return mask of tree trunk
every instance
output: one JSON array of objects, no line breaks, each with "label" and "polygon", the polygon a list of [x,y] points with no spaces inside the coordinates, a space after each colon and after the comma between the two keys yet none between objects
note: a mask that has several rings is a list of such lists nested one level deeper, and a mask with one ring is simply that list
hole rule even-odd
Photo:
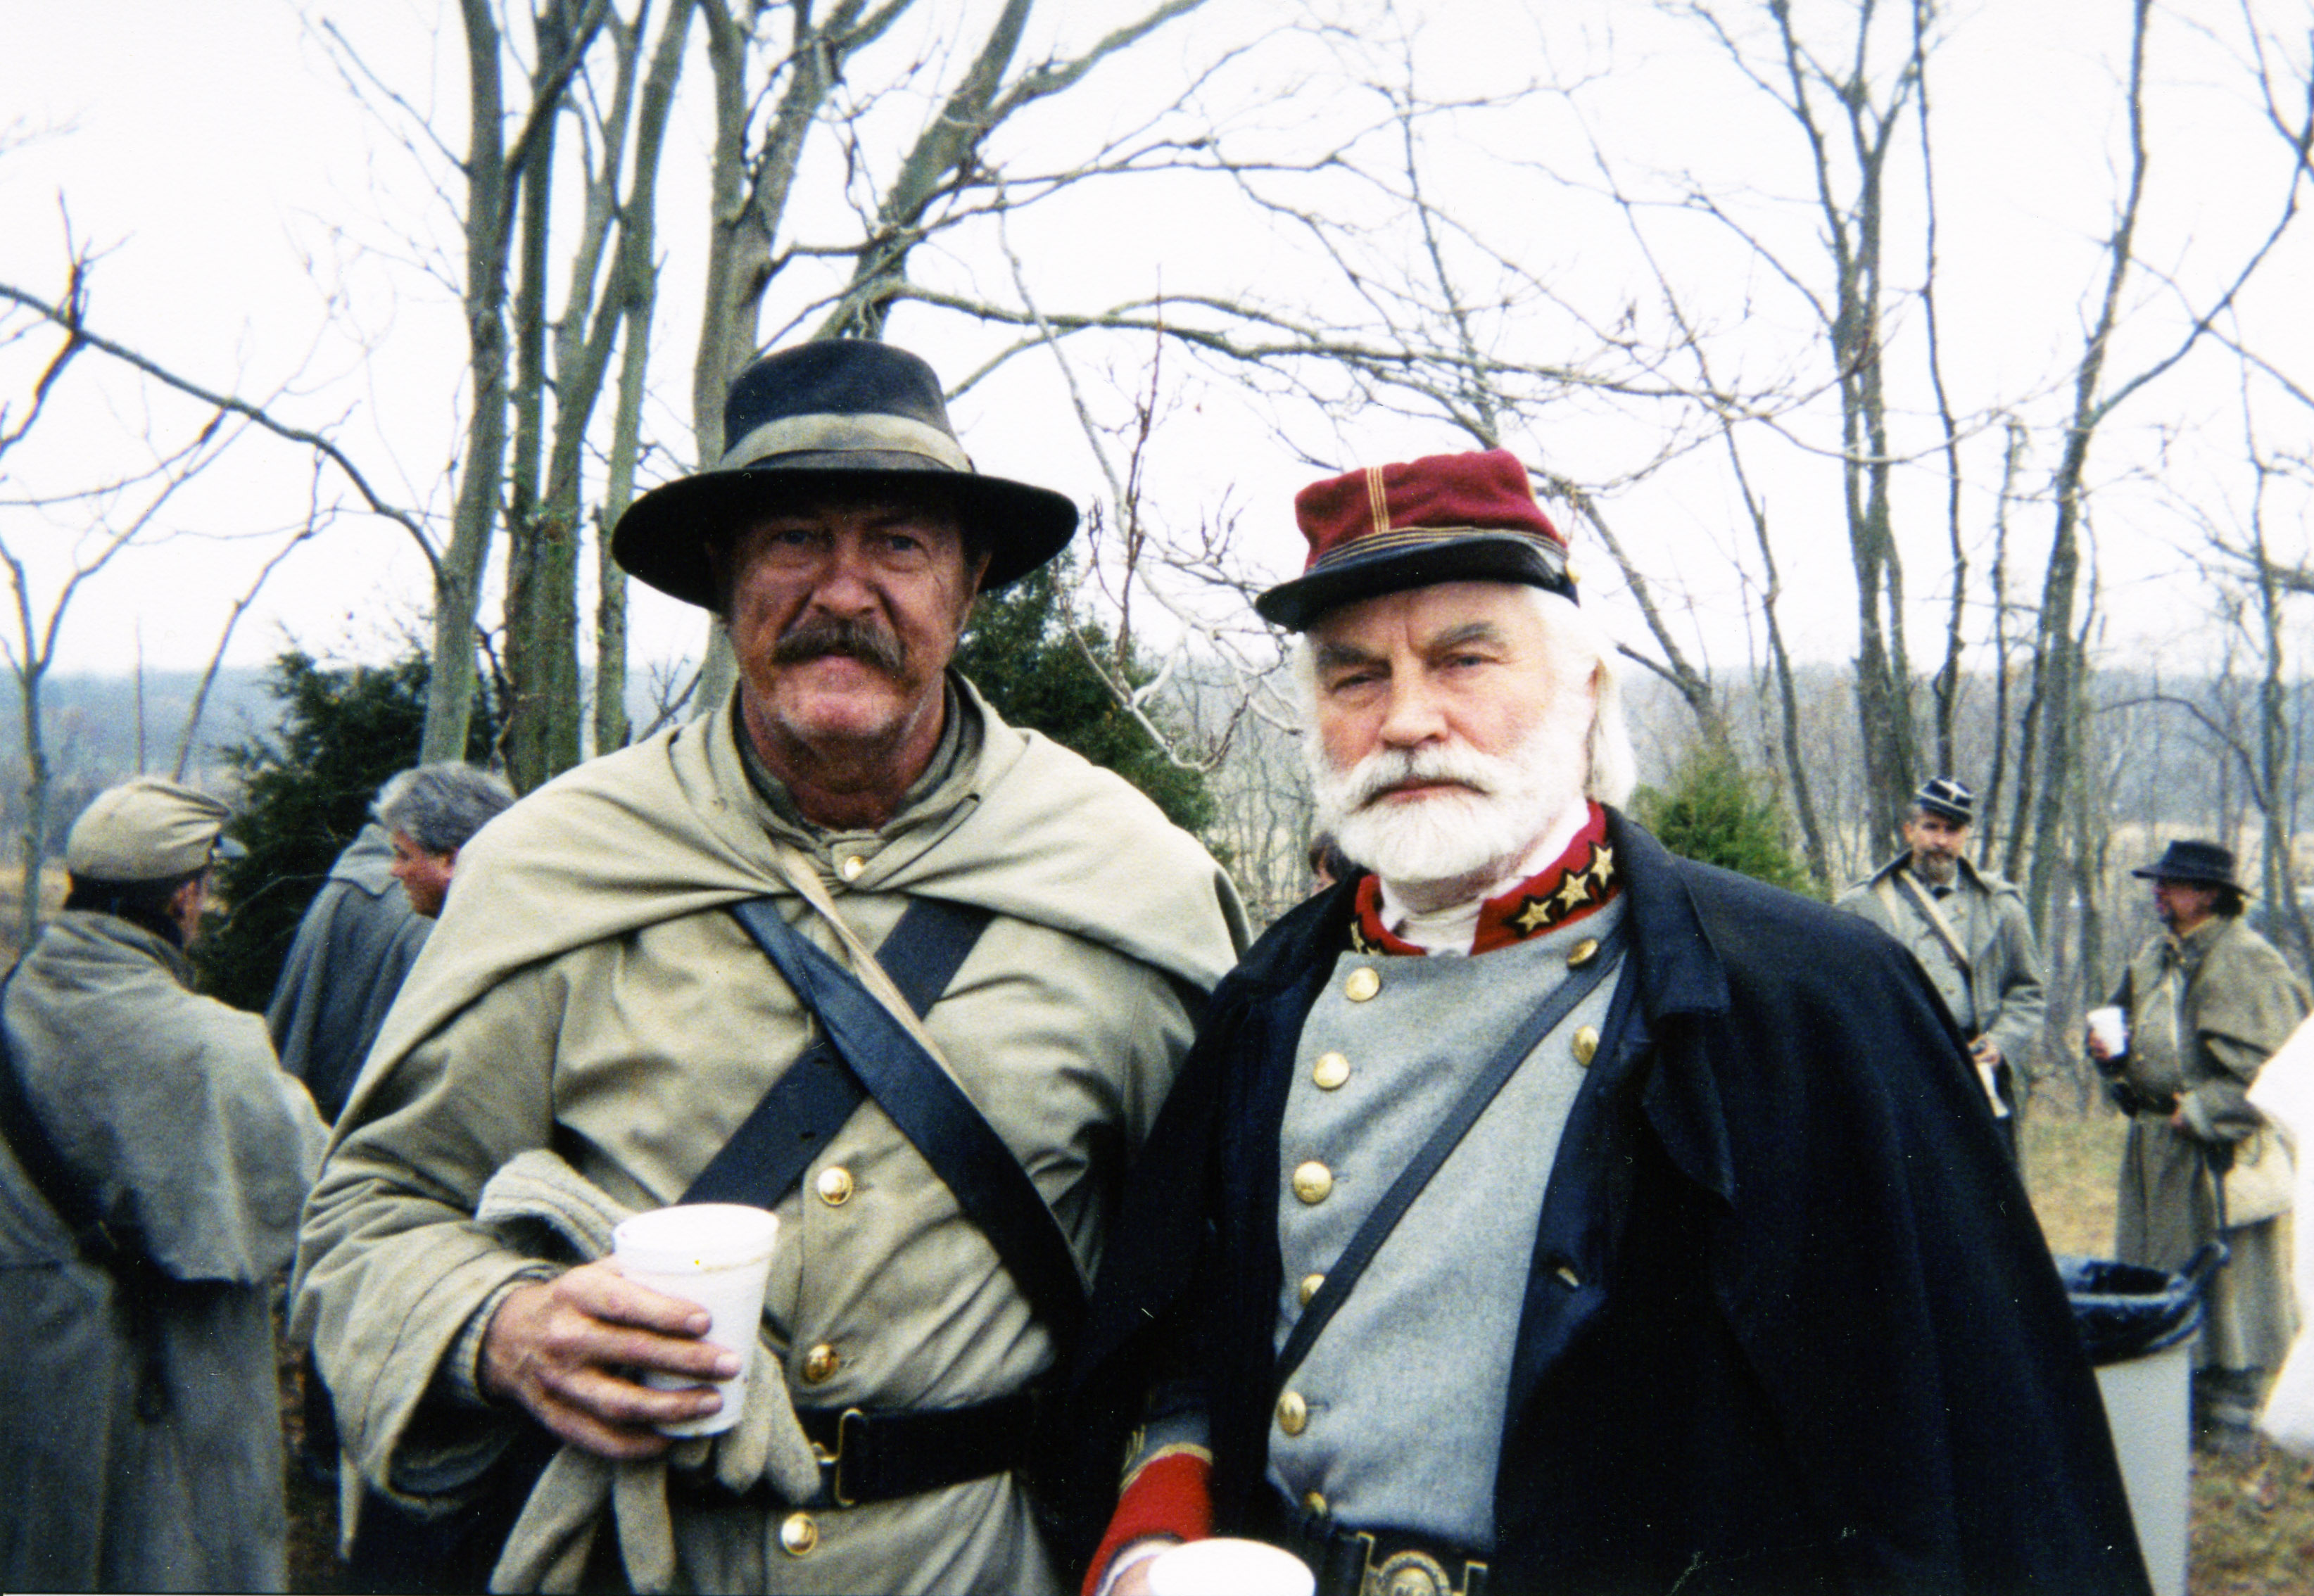
[{"label": "tree trunk", "polygon": [[426,719],[420,757],[424,763],[464,758],[477,681],[475,626],[482,577],[497,521],[506,446],[507,368],[506,275],[511,178],[505,158],[500,40],[490,0],[462,0],[470,86],[465,310],[469,333],[472,410],[450,540],[438,566]]},{"label": "tree trunk", "polygon": [[[544,493],[548,261],[558,116],[547,111],[520,173],[519,265],[514,310],[514,433],[507,489],[508,543],[503,662],[510,693],[501,709],[506,774],[517,793],[533,789],[576,760],[575,525]],[[537,58],[542,75],[568,48],[563,5],[551,0],[537,19]]]}]

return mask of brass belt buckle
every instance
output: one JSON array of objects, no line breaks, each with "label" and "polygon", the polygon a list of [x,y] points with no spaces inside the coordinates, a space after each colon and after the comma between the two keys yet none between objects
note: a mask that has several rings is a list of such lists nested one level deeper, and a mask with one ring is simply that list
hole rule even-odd
[{"label": "brass belt buckle", "polygon": [[823,1490],[831,1503],[840,1509],[858,1505],[845,1486],[843,1466],[845,1456],[854,1451],[851,1443],[851,1430],[853,1421],[859,1421],[861,1435],[864,1436],[866,1415],[863,1410],[855,1406],[847,1408],[840,1415],[836,1430],[836,1447],[833,1452],[815,1441],[810,1443],[812,1451],[821,1467]]},{"label": "brass belt buckle", "polygon": [[1482,1574],[1486,1565],[1467,1561],[1463,1565],[1463,1583],[1460,1588],[1442,1561],[1420,1550],[1411,1548],[1394,1552],[1377,1564],[1373,1561],[1374,1543],[1370,1536],[1360,1534],[1368,1546],[1360,1596],[1474,1596],[1470,1587],[1479,1583],[1473,1576]]}]

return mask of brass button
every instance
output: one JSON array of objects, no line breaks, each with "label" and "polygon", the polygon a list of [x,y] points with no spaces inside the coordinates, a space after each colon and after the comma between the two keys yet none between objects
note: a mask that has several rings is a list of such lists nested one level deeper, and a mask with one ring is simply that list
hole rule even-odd
[{"label": "brass button", "polygon": [[1595,957],[1601,946],[1597,939],[1584,938],[1568,954],[1567,962],[1569,968],[1580,968]]},{"label": "brass button", "polygon": [[1381,987],[1381,980],[1377,972],[1371,966],[1362,966],[1350,972],[1346,981],[1345,994],[1351,1002],[1364,1002],[1375,996]]},{"label": "brass button", "polygon": [[1328,1512],[1329,1505],[1326,1497],[1319,1491],[1312,1490],[1305,1494],[1303,1499],[1303,1505],[1312,1514],[1322,1516]]},{"label": "brass button", "polygon": [[844,1204],[853,1193],[854,1182],[848,1170],[839,1166],[831,1166],[819,1173],[815,1184],[817,1195],[829,1207],[837,1207]]},{"label": "brass button", "polygon": [[780,1530],[780,1539],[783,1549],[792,1556],[799,1557],[808,1555],[817,1545],[819,1533],[816,1520],[808,1512],[798,1512],[790,1514],[782,1521]]},{"label": "brass button", "polygon": [[1338,1089],[1347,1080],[1350,1071],[1348,1061],[1339,1053],[1330,1052],[1321,1055],[1315,1063],[1312,1071],[1312,1080],[1320,1089],[1330,1091]]},{"label": "brass button", "polygon": [[846,856],[840,863],[838,871],[846,882],[856,880],[868,866],[864,857],[856,854]]},{"label": "brass button", "polygon": [[1301,1305],[1307,1306],[1322,1287],[1325,1278],[1324,1274],[1313,1273],[1305,1276],[1299,1284],[1298,1299]]},{"label": "brass button", "polygon": [[1595,1055],[1601,1036],[1596,1027],[1586,1025],[1577,1027],[1571,1041],[1571,1049],[1574,1059],[1579,1066],[1587,1068]]},{"label": "brass button", "polygon": [[821,1343],[811,1347],[807,1354],[803,1367],[803,1377],[807,1383],[820,1384],[833,1377],[842,1364],[841,1355],[830,1344]]},{"label": "brass button", "polygon": [[1325,1200],[1333,1188],[1333,1175],[1321,1162],[1311,1160],[1301,1164],[1294,1172],[1292,1182],[1294,1194],[1303,1204],[1313,1205]]},{"label": "brass button", "polygon": [[1279,1427],[1289,1436],[1299,1436],[1307,1428],[1309,1415],[1305,1399],[1297,1392],[1288,1389],[1278,1398],[1276,1412]]},{"label": "brass button", "polygon": [[1570,1289],[1580,1289],[1581,1283],[1580,1278],[1569,1265],[1561,1264],[1554,1271],[1556,1277]]}]

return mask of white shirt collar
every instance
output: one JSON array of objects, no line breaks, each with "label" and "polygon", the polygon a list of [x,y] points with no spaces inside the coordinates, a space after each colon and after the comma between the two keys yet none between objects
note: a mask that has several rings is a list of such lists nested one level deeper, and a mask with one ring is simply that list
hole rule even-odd
[{"label": "white shirt collar", "polygon": [[1435,911],[1418,913],[1409,908],[1386,878],[1378,881],[1382,923],[1394,935],[1430,954],[1451,953],[1466,955],[1471,951],[1485,901],[1534,876],[1559,860],[1590,817],[1588,802],[1575,805],[1568,814],[1557,820],[1506,872],[1462,902]]}]

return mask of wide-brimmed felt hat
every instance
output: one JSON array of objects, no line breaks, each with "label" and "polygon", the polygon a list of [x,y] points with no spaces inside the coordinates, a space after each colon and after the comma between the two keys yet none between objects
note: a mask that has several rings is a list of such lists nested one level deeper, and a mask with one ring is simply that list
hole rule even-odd
[{"label": "wide-brimmed felt hat", "polygon": [[1304,630],[1322,613],[1345,604],[1388,593],[1453,581],[1480,580],[1525,583],[1576,599],[1565,537],[1539,507],[1524,466],[1510,452],[1493,451],[1428,456],[1353,472],[1307,486],[1295,498],[1296,520],[1310,547],[1303,575],[1267,590],[1255,602],[1263,618],[1293,630]]},{"label": "wide-brimmed felt hat", "polygon": [[2244,894],[2248,891],[2235,877],[2237,860],[2232,851],[2214,842],[2202,840],[2178,840],[2170,842],[2159,860],[2153,865],[2137,868],[2130,873],[2136,877],[2219,886]]},{"label": "wide-brimmed felt hat", "polygon": [[939,379],[924,360],[894,346],[863,339],[830,339],[778,351],[753,362],[731,384],[725,409],[726,452],[714,467],[659,487],[639,498],[622,516],[613,533],[613,558],[630,574],[670,595],[709,608],[716,604],[709,542],[747,516],[789,507],[828,491],[885,484],[936,482],[956,510],[967,539],[991,556],[980,590],[992,591],[1022,577],[1059,552],[1076,528],[1077,507],[1058,492],[976,472],[949,423]]},{"label": "wide-brimmed felt hat", "polygon": [[232,812],[225,804],[191,788],[161,778],[141,777],[102,791],[79,816],[68,833],[65,856],[67,873],[81,879],[128,884],[173,879],[206,868],[214,859],[241,857],[246,851],[220,834]]}]

